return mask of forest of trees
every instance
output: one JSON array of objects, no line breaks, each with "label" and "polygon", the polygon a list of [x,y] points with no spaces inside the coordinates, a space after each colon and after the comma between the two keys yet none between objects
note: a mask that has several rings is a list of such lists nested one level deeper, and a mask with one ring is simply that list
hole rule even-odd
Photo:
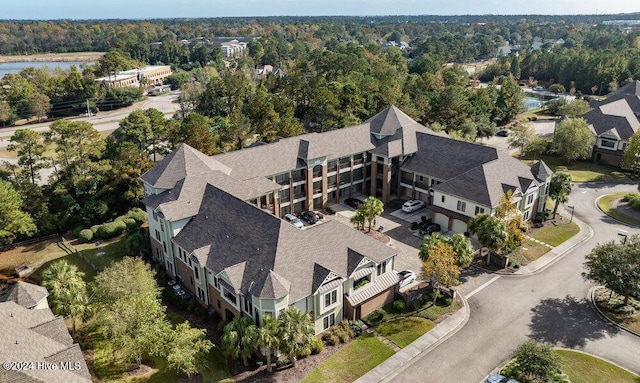
[{"label": "forest of trees", "polygon": [[[65,72],[31,68],[1,78],[0,121],[3,125],[20,119],[64,116],[94,107],[103,110],[130,104],[142,96],[142,88],[114,89],[95,82],[95,78],[110,72],[146,64],[169,64],[174,71],[168,82],[180,90],[180,109],[172,119],[155,110],[136,111],[121,122],[121,129],[106,141],[87,123],[61,120],[53,124],[51,133],[43,138],[28,132],[16,133],[11,142],[20,159],[19,165],[6,168],[1,176],[23,201],[19,209],[30,214],[37,229],[27,225],[9,236],[18,237],[89,226],[112,219],[137,204],[142,192],[137,177],[151,166],[153,157],[184,141],[207,155],[239,149],[257,141],[267,142],[309,131],[323,131],[359,124],[389,105],[395,105],[417,121],[435,130],[445,130],[451,137],[473,141],[494,135],[498,126],[511,122],[522,109],[521,82],[534,82],[580,94],[604,94],[640,76],[640,31],[613,26],[588,24],[592,17],[487,17],[464,21],[444,18],[427,22],[426,18],[281,18],[121,21],[0,21],[0,53],[23,53],[91,50],[107,52],[97,63]],[[198,37],[209,38],[226,35],[259,37],[249,43],[247,54],[234,60],[223,60],[218,49],[200,43],[182,44],[178,40]],[[489,81],[488,87],[471,87],[470,75],[458,63],[490,58],[505,41],[521,46],[520,55],[502,56],[476,77]],[[565,43],[553,49],[529,50],[533,38],[563,39]],[[47,186],[38,186],[37,169],[53,166],[55,171]],[[281,74],[256,75],[256,67],[266,63],[282,69]],[[384,41],[409,41],[411,49],[383,48]],[[84,143],[80,146],[71,145],[74,139]],[[159,48],[148,45],[160,41]]]}]

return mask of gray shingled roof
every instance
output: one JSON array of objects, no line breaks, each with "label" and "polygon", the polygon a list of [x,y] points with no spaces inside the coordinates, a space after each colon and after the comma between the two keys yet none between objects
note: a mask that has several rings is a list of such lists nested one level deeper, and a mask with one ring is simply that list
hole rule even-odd
[{"label": "gray shingled roof", "polygon": [[[394,156],[413,153],[417,150],[416,137],[417,132],[446,136],[443,132],[436,133],[416,122],[394,106],[390,106],[363,123],[358,125],[321,133],[311,133],[284,139],[274,143],[247,148],[214,156],[213,158],[226,165],[232,169],[231,176],[243,180],[260,176],[264,177],[276,175],[294,169],[305,168],[308,160],[325,157],[330,160],[360,152],[371,151],[376,154],[387,156]],[[374,134],[382,135],[378,139]]]},{"label": "gray shingled roof", "polygon": [[520,161],[501,151],[496,151],[498,157],[494,160],[479,164],[468,171],[453,177],[432,188],[441,192],[485,205],[493,208],[499,206],[500,200],[504,193],[509,190],[514,191],[518,189],[523,193],[532,185],[538,185],[530,167]]},{"label": "gray shingled roof", "polygon": [[226,174],[230,173],[231,169],[212,158],[207,156],[186,144],[180,144],[177,148],[160,161],[155,166],[140,177],[141,180],[155,188],[164,189],[171,189],[175,186],[177,182],[185,178],[188,174],[197,175],[207,173],[213,170],[216,170]]},{"label": "gray shingled roof", "polygon": [[443,180],[447,180],[470,170],[481,164],[497,159],[498,155],[497,149],[494,148],[452,139],[431,134],[426,134],[418,133],[417,138],[417,144],[418,148],[417,152],[403,162],[401,166],[402,169],[437,178]]},{"label": "gray shingled roof", "polygon": [[[395,250],[355,230],[346,230],[340,222],[330,221],[302,230],[297,229],[278,218],[209,184],[205,191],[200,211],[180,232],[172,241],[190,253],[196,249],[204,259],[202,249],[209,245],[209,252],[206,257],[206,267],[215,274],[225,271],[232,276],[234,286],[243,292],[259,290],[269,296],[280,293],[277,283],[290,290],[290,302],[294,302],[312,294],[317,288],[315,284],[319,278],[321,283],[330,271],[346,277],[353,263],[353,257],[349,263],[350,251],[362,254],[379,263],[395,255]],[[279,278],[267,280],[267,276],[272,270]],[[314,275],[315,269],[324,269],[323,275]],[[272,283],[271,287],[264,288],[264,283]],[[246,261],[241,271],[238,266]],[[262,287],[253,289],[256,283]]]},{"label": "gray shingled roof", "polygon": [[539,160],[531,166],[531,170],[532,174],[538,178],[538,180],[540,180],[542,175],[543,176],[550,176],[554,173],[553,172],[546,164],[543,160]]},{"label": "gray shingled roof", "polygon": [[26,308],[31,308],[35,306],[49,295],[47,289],[41,286],[20,281],[15,284],[2,296],[0,296],[0,302],[8,301],[12,301]]},{"label": "gray shingled roof", "polygon": [[388,107],[364,122],[364,123],[369,125],[371,133],[378,134],[384,136],[394,135],[398,130],[411,125],[419,125],[418,123],[395,106],[388,106]]},{"label": "gray shingled roof", "polygon": [[219,188],[232,194],[245,201],[260,197],[266,194],[270,191],[278,190],[281,186],[263,177],[259,180],[252,179],[245,182],[237,180],[219,171],[210,171],[202,174],[189,174],[183,179],[177,182],[173,189],[164,192],[156,195],[149,196],[142,200],[145,205],[155,209],[159,207],[165,218],[170,221],[174,221],[195,216],[199,210],[203,194],[207,184],[215,185]]},{"label": "gray shingled roof", "polygon": [[612,130],[614,135],[624,140],[628,140],[640,127],[640,123],[637,118],[626,99],[621,99],[615,101],[606,103],[590,111],[583,116],[597,136],[599,136]]},{"label": "gray shingled roof", "polygon": [[75,372],[59,370],[43,370],[39,369],[27,370],[21,372],[0,370],[0,382],[7,382],[91,382],[91,378],[78,345],[74,345],[66,327],[60,325],[59,319],[55,318],[50,309],[28,309],[17,304],[12,301],[0,303],[0,359],[4,361],[33,361],[34,363],[46,361],[50,363],[62,361],[80,362],[81,370]]}]

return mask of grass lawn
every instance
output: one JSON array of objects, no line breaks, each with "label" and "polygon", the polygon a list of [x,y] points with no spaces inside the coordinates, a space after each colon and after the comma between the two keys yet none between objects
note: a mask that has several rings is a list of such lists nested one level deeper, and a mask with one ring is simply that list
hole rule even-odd
[{"label": "grass lawn", "polygon": [[88,259],[100,270],[102,270],[107,267],[113,262],[122,259],[127,253],[125,249],[126,235],[122,235],[108,240],[100,240],[100,245],[96,246],[95,242],[90,242],[82,244],[74,244],[74,248],[81,252]]},{"label": "grass lawn", "polygon": [[629,383],[640,383],[640,377],[630,372],[599,358],[578,352],[567,350],[555,350],[562,357],[563,372],[567,374],[573,383],[597,383],[606,382]]},{"label": "grass lawn", "polygon": [[[553,171],[563,167],[571,174],[573,182],[615,181],[628,181],[631,179],[618,168],[599,164],[588,161],[575,161],[568,165],[564,159],[555,156],[543,155],[538,159],[542,159]],[[537,161],[537,159],[526,159],[525,162],[530,163]]]},{"label": "grass lawn", "polygon": [[412,317],[402,318],[387,322],[385,322],[377,326],[376,329],[380,334],[394,343],[402,349],[424,334],[432,329],[436,325],[432,321],[424,318]]},{"label": "grass lawn", "polygon": [[[632,298],[629,299],[629,306],[625,307],[624,304],[623,297],[617,294],[610,295],[610,290],[603,288],[598,288],[594,295],[594,299],[599,309],[610,319],[618,324],[635,332],[640,334],[640,301]],[[633,311],[635,307],[635,312]]]},{"label": "grass lawn", "polygon": [[393,350],[379,340],[373,335],[365,333],[325,360],[301,381],[305,383],[326,382],[352,382],[372,369],[394,354]]},{"label": "grass lawn", "polygon": [[572,222],[570,223],[562,224],[555,226],[548,226],[535,230],[531,236],[533,238],[553,246],[557,246],[561,244],[579,232],[579,226]]},{"label": "grass lawn", "polygon": [[640,226],[640,220],[628,216],[624,214],[619,211],[614,207],[613,202],[622,197],[627,193],[616,193],[612,194],[606,195],[598,199],[598,204],[601,209],[608,215],[620,221],[636,226]]},{"label": "grass lawn", "polygon": [[535,261],[552,249],[542,244],[526,239],[522,246],[519,250],[521,255],[525,257],[529,261]]},{"label": "grass lawn", "polygon": [[53,263],[61,261],[63,259],[71,264],[76,266],[78,270],[84,273],[84,280],[88,283],[92,281],[95,277],[97,273],[91,268],[89,264],[78,255],[76,254],[71,254],[61,258],[55,259],[46,263],[39,267],[32,273],[31,277],[40,282],[42,281],[42,275],[47,268]]},{"label": "grass lawn", "polygon": [[25,246],[21,246],[0,253],[0,269],[13,269],[21,264],[26,263],[35,268],[52,260],[66,256],[67,254],[64,250],[57,245],[57,241],[51,240]]}]

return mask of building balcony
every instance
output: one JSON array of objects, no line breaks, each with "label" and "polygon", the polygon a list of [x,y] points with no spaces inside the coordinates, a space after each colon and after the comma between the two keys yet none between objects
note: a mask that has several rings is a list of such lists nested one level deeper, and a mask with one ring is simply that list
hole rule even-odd
[{"label": "building balcony", "polygon": [[402,177],[400,180],[400,182],[405,184],[408,185],[412,186],[413,184],[413,178],[407,177]]},{"label": "building balcony", "polygon": [[416,181],[415,184],[416,187],[425,190],[429,190],[429,184],[426,182]]}]

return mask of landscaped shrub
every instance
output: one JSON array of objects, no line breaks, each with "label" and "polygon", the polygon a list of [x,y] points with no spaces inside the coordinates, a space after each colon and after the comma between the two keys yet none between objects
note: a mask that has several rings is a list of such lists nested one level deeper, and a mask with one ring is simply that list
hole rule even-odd
[{"label": "landscaped shrub", "polygon": [[381,309],[377,309],[367,316],[365,318],[365,323],[366,321],[369,325],[374,326],[378,324],[384,317],[384,311]]},{"label": "landscaped shrub", "polygon": [[337,327],[338,331],[338,335],[343,343],[345,343],[355,337],[355,335],[349,323],[349,321],[345,320],[343,320],[343,321],[339,323]]},{"label": "landscaped shrub", "polygon": [[323,348],[323,344],[321,340],[317,339],[314,339],[311,343],[311,353],[312,355],[316,355],[322,352]]},{"label": "landscaped shrub", "polygon": [[129,232],[134,232],[140,225],[135,219],[127,217],[124,218],[120,220],[125,223],[126,227],[126,230]]},{"label": "landscaped shrub", "polygon": [[90,229],[82,229],[78,234],[78,238],[81,243],[84,243],[92,240],[93,238],[93,231]]},{"label": "landscaped shrub", "polygon": [[362,326],[362,322],[361,322],[358,320],[349,320],[348,322],[354,335],[354,337],[357,337],[361,335],[363,330]]},{"label": "landscaped shrub", "polygon": [[278,359],[276,362],[276,366],[277,368],[281,368],[290,364],[290,362],[289,360],[285,358],[286,359]]},{"label": "landscaped shrub", "polygon": [[402,300],[397,300],[393,302],[393,307],[394,311],[399,312],[401,312],[405,310],[406,306],[404,301]]},{"label": "landscaped shrub", "polygon": [[322,339],[327,345],[332,346],[336,345],[336,344],[340,343],[340,339],[337,335],[333,330],[330,330],[322,336]]},{"label": "landscaped shrub", "polygon": [[94,226],[90,226],[92,227],[90,228],[94,235],[94,238],[95,236],[98,232],[100,228],[103,225],[92,225]]},{"label": "landscaped shrub", "polygon": [[106,239],[111,238],[123,233],[126,229],[126,225],[123,221],[119,220],[120,221],[115,221],[103,224],[99,227],[98,233],[100,237]]},{"label": "landscaped shrub", "polygon": [[307,357],[312,354],[312,352],[311,348],[305,348],[301,350],[296,355],[296,357],[299,359],[303,359]]},{"label": "landscaped shrub", "polygon": [[130,218],[134,219],[137,223],[141,224],[147,221],[147,213],[143,210],[139,208],[134,208],[130,210],[125,214],[125,218]]}]

